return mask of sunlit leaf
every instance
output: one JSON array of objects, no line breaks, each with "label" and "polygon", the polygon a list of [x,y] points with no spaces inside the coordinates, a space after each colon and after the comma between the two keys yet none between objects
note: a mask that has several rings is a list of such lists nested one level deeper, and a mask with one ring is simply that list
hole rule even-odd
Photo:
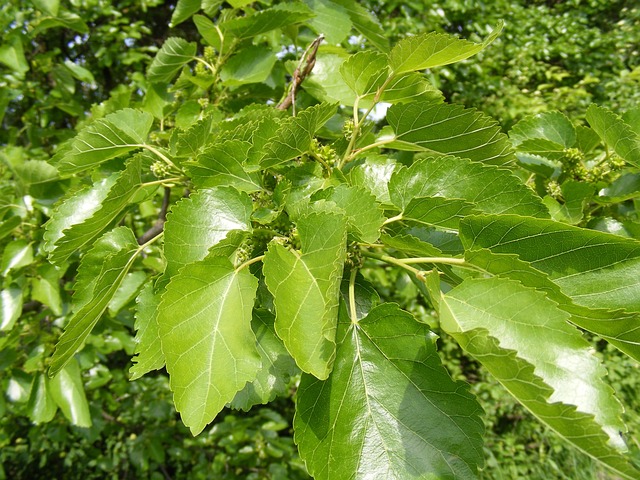
[{"label": "sunlit leaf", "polygon": [[441,327],[456,339],[467,352],[474,357],[533,414],[564,438],[589,455],[599,460],[627,478],[635,478],[638,472],[630,466],[620,453],[626,447],[620,433],[626,430],[620,419],[622,407],[613,396],[613,390],[601,379],[606,372],[579,331],[567,323],[569,316],[543,294],[514,281],[497,278],[468,279],[442,297],[440,304]]},{"label": "sunlit leaf", "polygon": [[435,348],[435,336],[409,314],[401,310],[394,304],[385,304],[372,309],[365,318],[357,322],[342,317],[339,327],[339,344],[333,371],[327,380],[321,381],[309,375],[303,375],[297,396],[296,415],[294,420],[295,440],[311,474],[318,480],[340,478],[356,479],[375,478],[474,478],[483,461],[481,437],[484,429],[480,415],[482,410],[463,382],[454,382],[442,366]]},{"label": "sunlit leaf", "polygon": [[225,257],[210,256],[202,260],[191,264],[173,276],[162,297],[157,320],[161,342],[176,408],[180,413],[183,421],[195,435],[201,432],[246,383],[254,379],[261,364],[260,356],[256,348],[256,339],[251,328],[251,315],[258,281],[246,268],[238,271]]},{"label": "sunlit leaf", "polygon": [[453,155],[471,160],[498,165],[513,161],[513,154],[510,142],[494,120],[472,109],[465,109],[463,106],[432,102],[413,102],[406,104],[392,106],[387,113],[387,119],[395,132],[395,137],[399,148]]},{"label": "sunlit leaf", "polygon": [[389,64],[393,73],[398,74],[411,71],[417,71],[454,63],[468,58],[482,51],[498,37],[502,30],[503,24],[499,23],[483,42],[478,44],[462,39],[457,38],[449,34],[432,32],[424,34],[406,37],[398,42],[389,53]]},{"label": "sunlit leaf", "polygon": [[73,359],[54,377],[48,383],[51,396],[69,422],[76,426],[88,428],[92,426],[91,415],[88,403],[86,396],[79,366],[77,361]]},{"label": "sunlit leaf", "polygon": [[595,130],[606,145],[627,162],[637,168],[640,168],[640,137],[617,115],[606,108],[592,104],[587,110],[586,117],[591,127]]},{"label": "sunlit leaf", "polygon": [[302,255],[272,241],[265,256],[263,271],[266,283],[273,296],[276,310],[275,330],[296,362],[300,369],[322,379],[326,379],[330,373],[335,354],[335,332],[337,320],[340,282],[346,254],[346,218],[340,214],[328,213],[315,213],[300,218],[297,223],[301,243]]},{"label": "sunlit leaf", "polygon": [[92,249],[81,261],[80,270],[86,270],[83,275],[79,274],[74,301],[76,308],[56,346],[50,365],[49,376],[56,376],[73,357],[76,351],[82,347],[91,331],[101,317],[115,293],[124,279],[140,250],[137,242],[130,229],[126,227],[119,227],[102,236],[94,245]]}]

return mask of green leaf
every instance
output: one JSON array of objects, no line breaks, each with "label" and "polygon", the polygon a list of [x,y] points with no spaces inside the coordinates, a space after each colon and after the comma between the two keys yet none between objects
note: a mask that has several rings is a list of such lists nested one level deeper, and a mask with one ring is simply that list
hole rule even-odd
[{"label": "green leaf", "polygon": [[51,361],[49,376],[56,376],[72,358],[76,351],[83,346],[88,336],[106,309],[109,303],[121,284],[140,251],[137,241],[129,228],[125,227],[118,227],[102,236],[82,260],[80,266],[74,297],[75,310],[57,344]]},{"label": "green leaf", "polygon": [[21,225],[22,221],[21,217],[17,216],[13,216],[2,222],[0,222],[0,240],[4,238],[10,234],[20,225]]},{"label": "green leaf", "polygon": [[263,168],[269,168],[283,163],[307,152],[310,148],[313,135],[336,113],[337,105],[333,104],[322,103],[308,108],[297,113],[296,117],[290,117],[282,121],[273,138],[266,144],[261,164]]},{"label": "green leaf", "polygon": [[195,436],[201,432],[248,381],[254,380],[261,364],[260,356],[256,348],[256,339],[251,327],[251,317],[258,281],[247,269],[236,270],[227,258],[210,256],[184,268],[171,279],[161,300],[157,320],[175,405],[185,424]]},{"label": "green leaf", "polygon": [[365,188],[376,197],[377,201],[384,205],[390,205],[391,201],[388,188],[388,184],[391,177],[396,168],[397,164],[394,159],[381,156],[378,157],[374,156],[365,159],[362,163],[354,164],[348,172],[347,176],[350,182],[353,186]]},{"label": "green leaf", "polygon": [[543,139],[561,145],[561,149],[573,147],[577,140],[576,131],[570,120],[563,113],[556,111],[550,111],[526,117],[517,123],[509,132],[509,136],[516,147],[527,140],[536,139]]},{"label": "green leaf", "polygon": [[354,0],[332,0],[332,2],[342,7],[348,14],[355,29],[365,37],[374,47],[383,52],[389,51],[389,44],[387,34],[375,16],[360,4]]},{"label": "green leaf", "polygon": [[251,144],[240,140],[230,140],[210,146],[198,156],[195,162],[187,162],[186,167],[195,185],[200,188],[223,186],[227,185],[248,193],[252,193],[262,190],[260,177],[257,172],[247,173],[242,164],[248,157]]},{"label": "green leaf", "polygon": [[466,216],[477,212],[474,205],[463,200],[457,199],[448,199],[440,197],[418,197],[411,200],[402,212],[402,219],[427,225],[440,227],[457,230],[460,220]]},{"label": "green leaf", "polygon": [[616,203],[639,197],[640,197],[640,174],[634,173],[624,173],[617,178],[607,186],[600,190],[595,198],[595,201],[607,203]]},{"label": "green leaf", "polygon": [[387,56],[381,53],[370,51],[363,51],[349,57],[340,67],[340,72],[345,82],[353,91],[357,96],[374,95],[387,79],[389,75],[389,70]]},{"label": "green leaf", "polygon": [[492,216],[466,217],[460,224],[460,233],[463,243],[467,249],[487,248],[497,253],[514,253],[537,269],[544,272],[576,303],[590,308],[621,309],[631,312],[640,312],[640,286],[637,281],[640,275],[640,242],[611,234],[579,228],[548,220],[510,215]]},{"label": "green leaf", "polygon": [[0,45],[0,62],[16,72],[20,75],[24,75],[30,68],[24,53],[24,49],[20,35],[11,35],[11,37],[3,39],[6,43]]},{"label": "green leaf", "polygon": [[217,28],[215,24],[208,18],[202,15],[193,15],[193,21],[198,31],[205,43],[214,47],[218,50],[221,50],[222,46],[220,34],[223,34]]},{"label": "green leaf", "polygon": [[73,359],[54,377],[49,380],[49,384],[51,395],[53,399],[69,422],[79,427],[89,428],[92,425],[89,407],[85,393],[79,366],[77,361]]},{"label": "green leaf", "polygon": [[60,316],[63,312],[62,300],[60,292],[60,278],[63,273],[54,266],[49,263],[38,266],[36,275],[33,279],[31,295],[33,300],[39,301],[49,307],[54,314]]},{"label": "green leaf", "polygon": [[231,57],[224,65],[220,72],[220,78],[225,85],[234,87],[247,84],[264,82],[269,76],[277,60],[275,53],[269,48],[264,46],[254,45],[239,51],[239,53]]},{"label": "green leaf", "polygon": [[257,340],[257,348],[261,357],[262,365],[258,372],[255,380],[248,382],[242,390],[237,393],[231,404],[232,408],[248,411],[253,405],[264,404],[272,401],[278,396],[285,396],[288,392],[288,385],[291,378],[299,372],[294,361],[287,351],[281,340],[276,336],[274,328],[274,316],[266,310],[255,310],[252,319],[252,328]]},{"label": "green leaf", "polygon": [[190,18],[194,14],[200,10],[201,6],[201,0],[178,0],[172,15],[170,24],[170,28],[174,28],[174,27]]},{"label": "green leaf", "polygon": [[27,408],[29,417],[32,422],[36,424],[46,423],[52,420],[57,410],[57,406],[53,399],[50,391],[49,380],[46,375],[39,372],[35,375],[31,390],[31,392]]},{"label": "green leaf", "polygon": [[114,224],[143,187],[141,175],[143,160],[139,155],[128,162],[124,170],[102,181],[89,190],[84,190],[58,206],[45,226],[45,248],[49,255],[49,260],[56,265],[61,265],[65,262],[74,254],[93,241],[106,229]]},{"label": "green leaf", "polygon": [[605,339],[610,343],[636,360],[640,361],[640,331],[637,326],[640,320],[639,315],[632,315],[621,312],[602,309],[592,309],[577,305],[566,295],[562,291],[559,286],[552,282],[546,274],[532,267],[531,264],[520,259],[514,254],[495,253],[486,249],[479,249],[465,252],[465,260],[471,264],[475,265],[492,274],[518,281],[523,285],[542,291],[562,309],[571,315],[570,322]]},{"label": "green leaf", "polygon": [[432,244],[422,240],[415,236],[408,234],[395,234],[393,235],[383,234],[379,240],[386,246],[410,256],[425,257],[437,257],[442,256],[443,252]]},{"label": "green leaf", "polygon": [[43,237],[44,241],[43,250],[51,256],[55,249],[55,245],[59,240],[64,239],[64,232],[76,224],[81,224],[92,217],[94,213],[100,209],[111,188],[115,183],[118,176],[112,175],[97,182],[91,187],[85,187],[57,204],[47,222],[44,226],[45,230]]},{"label": "green leaf", "polygon": [[142,271],[136,271],[127,274],[124,278],[118,289],[111,299],[108,305],[108,312],[110,316],[114,317],[136,297],[140,289],[147,279],[147,274]]},{"label": "green leaf", "polygon": [[25,240],[15,240],[7,245],[4,249],[0,266],[1,271],[0,275],[5,276],[12,270],[17,270],[34,262],[33,250],[33,246]]},{"label": "green leaf", "polygon": [[267,287],[273,296],[276,310],[275,329],[300,369],[322,379],[326,379],[331,370],[335,354],[335,332],[338,314],[340,282],[346,257],[346,218],[338,213],[311,213],[299,218],[297,225],[303,254],[290,250],[272,241],[264,258],[263,271]]},{"label": "green leaf", "polygon": [[358,240],[368,243],[375,243],[379,237],[381,228],[385,220],[380,207],[374,196],[370,194],[362,188],[350,186],[344,184],[331,188],[318,192],[312,196],[312,200],[324,199],[324,200],[335,203],[347,217],[347,231],[351,234]]},{"label": "green leaf", "polygon": [[582,451],[604,463],[626,478],[636,478],[638,474],[619,453],[626,447],[620,433],[626,430],[619,418],[623,408],[613,396],[613,391],[602,379],[605,371],[578,330],[567,323],[569,315],[561,310],[542,293],[526,287],[518,282],[496,277],[485,279],[468,279],[442,297],[440,305],[442,328],[456,339],[464,349],[481,363],[535,416]]},{"label": "green leaf", "polygon": [[214,120],[214,115],[207,115],[193,124],[187,130],[177,130],[171,140],[171,151],[177,156],[196,157],[210,141],[212,136],[212,127]]},{"label": "green leaf", "polygon": [[295,440],[309,471],[315,479],[416,478],[424,479],[446,478],[469,479],[476,478],[478,468],[483,462],[482,444],[483,424],[480,417],[482,410],[463,382],[454,382],[442,366],[435,347],[436,336],[395,304],[384,304],[373,309],[364,319],[357,321],[341,318],[338,347],[334,369],[327,381],[321,381],[304,374],[297,394],[296,415],[294,419]]},{"label": "green leaf", "polygon": [[251,199],[246,193],[240,192],[231,187],[217,187],[209,189],[202,189],[193,194],[187,199],[183,199],[173,206],[167,217],[164,236],[164,253],[167,260],[165,275],[169,277],[175,274],[179,269],[188,264],[201,260],[206,257],[210,248],[225,238],[230,231],[235,230],[251,231],[250,219],[253,207]]},{"label": "green leaf", "polygon": [[464,39],[460,39],[448,34],[432,32],[404,38],[395,45],[389,54],[389,64],[393,73],[398,74],[413,71],[423,70],[453,63],[466,59],[482,51],[498,37],[502,30],[504,24],[500,22],[482,43],[477,44]]},{"label": "green leaf", "polygon": [[7,288],[2,289],[0,292],[0,332],[10,330],[14,327],[15,323],[22,313],[23,297],[22,289],[16,285],[12,285]]},{"label": "green leaf", "polygon": [[318,34],[323,34],[328,43],[333,45],[341,43],[350,33],[352,25],[348,12],[343,7],[332,1],[328,0],[305,0],[305,2],[311,9],[315,15],[307,24]]},{"label": "green leaf", "polygon": [[259,11],[251,15],[236,18],[220,23],[219,26],[224,33],[240,39],[250,38],[283,27],[306,21],[314,16],[313,12],[305,5],[296,1],[295,3],[279,4],[267,9]]},{"label": "green leaf", "polygon": [[160,295],[154,292],[153,285],[150,281],[141,291],[136,300],[137,307],[135,318],[135,327],[136,331],[135,342],[136,344],[133,359],[132,357],[133,364],[130,369],[130,380],[136,380],[151,371],[161,369],[165,364],[165,359],[162,349],[157,321],[158,309],[160,302]]},{"label": "green leaf", "polygon": [[74,174],[95,166],[108,160],[145,146],[146,139],[153,123],[153,116],[149,113],[127,108],[113,113],[88,125],[87,127],[80,131],[73,141],[69,152],[65,153],[59,162],[58,169],[61,174],[68,175]]},{"label": "green leaf", "polygon": [[[427,157],[416,161],[413,165],[396,169],[389,182],[389,189],[391,200],[401,211],[406,212],[412,202],[414,209],[419,202],[418,197],[440,197],[451,200],[461,200],[483,212],[501,214],[513,213],[538,217],[548,216],[547,210],[540,199],[509,170],[473,162],[459,158],[447,156],[448,157]],[[461,212],[468,212],[469,208],[460,203]]]},{"label": "green leaf", "polygon": [[591,104],[587,110],[586,117],[592,129],[596,132],[609,148],[610,148],[624,160],[635,167],[640,169],[640,139],[636,133],[617,115],[606,108]]},{"label": "green leaf", "polygon": [[550,197],[545,197],[544,201],[548,208],[551,214],[551,218],[557,221],[562,221],[572,224],[577,224],[581,222],[583,218],[585,209],[591,200],[595,192],[592,184],[570,180],[567,180],[561,186],[563,204]]},{"label": "green leaf", "polygon": [[431,102],[421,101],[392,106],[387,113],[387,119],[395,132],[396,142],[390,145],[405,149],[452,155],[484,163],[501,165],[513,161],[513,154],[510,142],[494,120],[472,109],[466,109],[462,106]]},{"label": "green leaf", "polygon": [[178,37],[170,37],[164,43],[162,47],[158,52],[149,67],[147,74],[147,80],[152,83],[170,83],[186,64],[193,60],[197,50],[196,42],[190,42]]},{"label": "green leaf", "polygon": [[622,115],[622,120],[634,131],[636,135],[640,137],[640,107],[637,106],[626,111]]},{"label": "green leaf", "polygon": [[341,67],[346,60],[350,58],[348,54],[344,49],[325,45],[321,45],[318,51],[314,68],[310,76],[308,76],[302,84],[302,88],[307,92],[319,100],[331,103],[337,102],[341,104],[352,106],[355,100],[355,95],[353,91],[345,82],[340,72]]}]

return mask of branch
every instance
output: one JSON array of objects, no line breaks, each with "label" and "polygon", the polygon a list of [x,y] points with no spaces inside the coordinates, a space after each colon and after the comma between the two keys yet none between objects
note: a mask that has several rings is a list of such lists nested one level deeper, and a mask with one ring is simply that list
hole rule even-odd
[{"label": "branch", "polygon": [[138,238],[138,244],[142,245],[146,243],[152,239],[160,234],[163,230],[168,208],[169,207],[171,190],[169,187],[164,187],[164,195],[162,204],[161,209],[159,213],[157,221],[145,232]]},{"label": "branch", "polygon": [[[303,55],[298,66],[294,71],[289,93],[288,94],[277,107],[280,110],[286,110],[294,103],[296,91],[305,78],[310,74],[315,64],[317,51],[321,42],[324,40],[324,35],[321,34],[308,46]],[[305,67],[301,69],[303,63],[306,59]]]}]

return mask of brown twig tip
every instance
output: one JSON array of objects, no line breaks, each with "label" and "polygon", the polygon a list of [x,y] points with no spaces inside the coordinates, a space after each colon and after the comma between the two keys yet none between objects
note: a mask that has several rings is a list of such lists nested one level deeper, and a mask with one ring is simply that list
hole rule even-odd
[{"label": "brown twig tip", "polygon": [[293,73],[289,91],[287,95],[277,107],[280,110],[287,110],[295,101],[295,95],[299,86],[303,81],[312,71],[315,65],[317,52],[320,45],[324,39],[324,35],[321,34],[309,45],[303,54],[297,67]]}]

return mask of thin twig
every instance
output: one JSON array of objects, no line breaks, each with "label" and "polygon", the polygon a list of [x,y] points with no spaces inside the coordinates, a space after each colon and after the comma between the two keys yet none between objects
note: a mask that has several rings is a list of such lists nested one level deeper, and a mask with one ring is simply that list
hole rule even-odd
[{"label": "thin twig", "polygon": [[156,221],[151,227],[138,238],[138,244],[142,245],[146,243],[161,233],[163,230],[170,201],[171,190],[169,187],[165,187],[163,200],[160,212]]},{"label": "thin twig", "polygon": [[[316,55],[320,44],[324,39],[324,35],[321,34],[309,45],[303,54],[297,68],[295,69],[288,94],[277,107],[280,110],[287,110],[295,101],[295,95],[298,88],[305,78],[311,73],[316,61]],[[303,69],[302,66],[306,59]]]}]

